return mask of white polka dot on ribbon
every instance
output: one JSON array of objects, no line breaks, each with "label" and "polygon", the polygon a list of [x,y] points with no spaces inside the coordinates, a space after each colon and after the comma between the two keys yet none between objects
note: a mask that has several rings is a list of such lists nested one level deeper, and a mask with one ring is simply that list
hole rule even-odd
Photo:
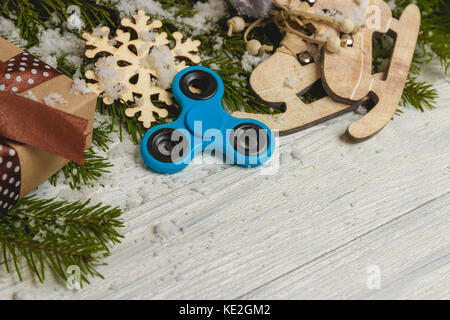
[{"label": "white polka dot on ribbon", "polygon": [[19,158],[17,153],[12,147],[0,140],[0,215],[5,213],[12,208],[14,204],[18,201],[21,189],[20,186],[21,185],[20,181],[21,179]]}]

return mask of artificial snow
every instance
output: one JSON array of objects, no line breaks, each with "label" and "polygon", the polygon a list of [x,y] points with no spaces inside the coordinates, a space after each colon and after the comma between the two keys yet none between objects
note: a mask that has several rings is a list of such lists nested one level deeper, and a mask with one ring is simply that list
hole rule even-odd
[{"label": "artificial snow", "polygon": [[103,30],[101,25],[94,28],[93,27],[92,33],[94,36],[99,38],[104,37],[109,35],[109,34],[108,30],[104,29]]},{"label": "artificial snow", "polygon": [[212,63],[209,65],[210,69],[215,70],[219,70],[220,68],[220,66],[215,63]]},{"label": "artificial snow", "polygon": [[54,29],[41,29],[38,35],[38,45],[33,47],[29,50],[31,54],[38,56],[45,62],[55,68],[57,67],[56,57],[66,56],[66,59],[74,59],[81,57],[85,46],[84,41],[74,34],[69,32],[63,32],[58,28]]},{"label": "artificial snow", "polygon": [[56,26],[60,26],[62,22],[57,13],[56,12],[52,12],[50,16],[50,19],[46,22],[47,26],[52,27]]},{"label": "artificial snow", "polygon": [[178,71],[176,67],[174,55],[171,52],[169,46],[157,46],[153,47],[150,53],[148,62],[157,70],[159,83],[164,89],[170,88],[173,80]]},{"label": "artificial snow", "polygon": [[293,159],[298,160],[302,162],[303,157],[301,149],[298,146],[294,145],[290,153]]},{"label": "artificial snow", "polygon": [[193,35],[197,35],[203,32],[207,32],[211,30],[220,19],[224,17],[228,14],[227,6],[224,0],[209,0],[206,2],[197,1],[194,6],[193,9],[197,11],[195,15],[191,17],[177,17],[176,20],[192,28]]},{"label": "artificial snow", "polygon": [[247,52],[245,52],[242,58],[241,63],[243,70],[248,72],[252,72],[254,68],[269,57],[270,57],[270,54],[266,53],[264,53],[261,55],[254,56],[250,54]]},{"label": "artificial snow", "polygon": [[342,22],[344,19],[348,18],[354,22],[355,26],[362,27],[366,25],[367,21],[366,15],[367,15],[369,7],[369,0],[360,0],[352,4],[350,8],[337,8],[337,10],[329,11],[325,12],[320,9],[317,10],[317,13],[322,15],[331,17],[338,22]]},{"label": "artificial snow", "polygon": [[177,226],[174,220],[169,220],[171,221],[162,221],[152,226],[152,232],[155,237],[160,240],[166,240],[172,237],[176,234],[182,232],[181,228]]},{"label": "artificial snow", "polygon": [[67,25],[68,29],[73,30],[77,30],[79,31],[85,26],[83,21],[80,15],[80,9],[77,5],[72,5],[67,8],[67,14],[71,14],[67,20]]},{"label": "artificial snow", "polygon": [[38,101],[38,98],[33,94],[32,90],[29,90],[25,92],[23,96],[34,101]]},{"label": "artificial snow", "polygon": [[134,105],[137,106],[142,106],[145,102],[145,100],[141,97],[135,97],[134,100]]},{"label": "artificial snow", "polygon": [[120,0],[117,5],[121,17],[131,16],[135,14],[138,9],[141,9],[152,16],[155,16],[159,18],[172,19],[190,28],[194,36],[204,32],[210,31],[214,27],[216,22],[227,15],[227,6],[224,0],[209,0],[206,2],[197,1],[192,8],[198,12],[193,17],[175,17],[176,9],[175,7],[165,10],[162,7],[161,3],[153,0]]},{"label": "artificial snow", "polygon": [[0,17],[0,36],[7,36],[8,40],[9,41],[21,47],[23,47],[27,45],[27,41],[26,41],[20,37],[20,31],[15,25],[13,21],[8,19],[1,16]]},{"label": "artificial snow", "polygon": [[142,40],[149,41],[154,41],[157,35],[157,33],[152,31],[143,31],[145,32],[141,32],[141,36]]},{"label": "artificial snow", "polygon": [[306,42],[306,45],[308,53],[311,54],[311,55],[316,62],[321,60],[321,53],[316,44],[310,42]]},{"label": "artificial snow", "polygon": [[[325,31],[324,35],[318,36],[315,38],[321,41],[326,41],[331,37],[336,36],[337,33],[336,30],[330,27]],[[310,42],[306,42],[307,44]],[[318,51],[317,48],[316,51]]]},{"label": "artificial snow", "polygon": [[223,46],[224,42],[224,38],[219,36],[217,36],[215,40],[215,44],[213,46],[213,50],[216,51],[216,52],[221,50]]},{"label": "artificial snow", "polygon": [[267,17],[269,14],[273,6],[273,0],[229,0],[231,4],[235,7],[239,15],[243,15],[256,18],[263,17]]},{"label": "artificial snow", "polygon": [[91,92],[91,91],[87,85],[86,81],[83,79],[78,78],[74,78],[72,88],[71,86],[70,93],[71,93],[79,95],[82,94],[87,94]]},{"label": "artificial snow", "polygon": [[164,10],[159,2],[152,0],[120,0],[116,6],[120,12],[120,17],[125,17],[134,15],[138,9],[142,9],[149,14],[159,16],[163,18],[173,18],[173,10]]},{"label": "artificial snow", "polygon": [[366,108],[361,105],[359,105],[357,109],[356,110],[356,111],[358,114],[363,115],[367,114],[368,110]]},{"label": "artificial snow", "polygon": [[65,60],[68,64],[69,65],[77,69],[79,69],[80,68],[82,63],[82,58],[79,56],[73,55],[69,55],[64,58]]},{"label": "artificial snow", "polygon": [[101,90],[105,92],[107,96],[114,100],[119,98],[122,92],[125,88],[124,84],[121,82],[123,77],[123,71],[116,69],[117,62],[115,56],[107,56],[99,59],[95,65],[94,72],[98,78],[98,82]]},{"label": "artificial snow", "polygon": [[68,102],[58,93],[50,93],[49,95],[43,98],[43,102],[47,105],[51,107],[52,107],[56,104],[67,104]]}]

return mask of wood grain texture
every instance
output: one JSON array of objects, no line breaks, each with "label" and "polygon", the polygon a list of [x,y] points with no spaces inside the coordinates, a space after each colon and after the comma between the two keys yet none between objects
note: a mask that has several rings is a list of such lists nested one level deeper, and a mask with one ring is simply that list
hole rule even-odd
[{"label": "wood grain texture", "polygon": [[377,104],[368,114],[359,120],[351,124],[348,129],[348,134],[353,138],[357,140],[368,138],[382,129],[388,124],[399,104],[406,81],[413,56],[416,42],[420,26],[420,13],[419,8],[415,5],[409,5],[404,11],[399,20],[393,19],[391,25],[391,30],[397,34],[394,50],[391,59],[391,63],[386,80],[382,81],[374,78],[372,91],[377,97]]},{"label": "wood grain texture", "polygon": [[[142,10],[138,10],[137,14],[133,15],[134,22],[127,18],[121,19],[121,29],[117,30],[113,39],[122,45],[112,45],[109,37],[110,29],[105,26],[100,28],[100,35],[96,33],[83,33],[82,37],[86,40],[87,49],[85,53],[88,58],[94,58],[100,54],[107,54],[113,57],[113,61],[109,61],[110,67],[116,71],[115,79],[106,79],[99,76],[95,68],[85,71],[86,78],[96,81],[88,84],[89,88],[98,95],[104,93],[103,102],[107,105],[111,105],[118,96],[114,97],[114,92],[108,86],[120,84],[122,88],[118,94],[119,98],[129,102],[134,101],[137,105],[126,109],[125,116],[132,117],[139,113],[138,121],[142,122],[145,128],[150,128],[152,123],[156,121],[154,113],[163,118],[168,117],[168,111],[163,108],[159,108],[152,103],[152,96],[156,95],[158,99],[169,105],[173,104],[172,95],[167,89],[155,63],[151,61],[150,51],[170,43],[166,32],[154,33],[154,38],[150,41],[143,35],[161,28],[163,24],[160,20],[153,20],[149,23],[150,17]],[[202,60],[197,54],[200,41],[188,38],[183,42],[183,35],[179,32],[174,32],[171,36],[175,43],[174,47],[163,54],[178,58],[189,60],[196,65]],[[168,68],[176,73],[186,68],[186,61],[175,61]],[[121,30],[128,27],[137,33],[137,39],[131,40],[131,33]],[[102,69],[101,64],[105,65],[105,60],[98,59],[94,67]],[[142,98],[138,104],[134,97],[137,93]],[[134,77],[138,76],[136,81],[129,81]]]},{"label": "wood grain texture", "polygon": [[[250,77],[250,87],[258,97],[267,105],[282,106],[283,112],[278,114],[258,114],[238,111],[231,114],[235,117],[255,119],[264,123],[273,130],[278,130],[281,136],[291,134],[310,127],[340,115],[356,107],[336,101],[327,96],[315,101],[310,104],[306,104],[300,99],[299,95],[306,93],[316,81],[320,80],[322,74],[321,67],[320,54],[313,54],[314,49],[293,32],[287,32],[276,52],[255,68]],[[302,65],[295,54],[309,52],[317,60],[309,64]],[[299,1],[290,1],[291,8],[305,5],[309,8],[309,4]],[[319,9],[318,2],[314,8]]]},{"label": "wood grain texture", "polygon": [[[273,104],[277,105],[284,104],[285,108],[284,112],[277,114],[259,114],[244,112],[236,112],[232,113],[233,117],[254,119],[264,123],[273,130],[278,130],[282,136],[296,132],[342,114],[354,108],[350,105],[337,102],[327,96],[309,104],[302,102],[298,95],[306,92],[314,83],[320,79],[321,73],[319,61],[303,66],[299,62],[294,56],[283,52],[277,52],[260,64],[253,72],[250,79],[250,84],[252,89],[261,100],[268,104]],[[284,42],[294,43],[290,47],[294,47],[294,44],[305,43],[295,35],[289,34],[285,37]],[[297,52],[302,52],[306,50],[306,44],[303,48],[299,48]],[[286,85],[286,81],[292,81],[295,85]]]},{"label": "wood grain texture", "polygon": [[[115,187],[92,192],[91,196],[112,204],[131,201],[124,215],[126,225],[124,242],[115,248],[107,261],[110,265],[99,268],[107,280],[94,280],[92,284],[79,291],[70,291],[50,278],[44,285],[37,284],[27,275],[22,283],[13,276],[0,271],[0,298],[100,299],[213,298],[371,298],[450,298],[449,261],[450,141],[450,123],[449,84],[444,80],[435,83],[441,95],[437,109],[423,114],[410,109],[372,139],[359,144],[351,144],[339,137],[348,124],[359,116],[350,114],[298,133],[280,139],[280,167],[277,175],[262,176],[259,169],[248,170],[232,166],[195,165],[174,176],[161,176],[146,170],[140,162],[134,163],[112,148],[112,161],[119,165],[114,172]],[[366,288],[367,268],[371,265],[379,265],[382,273],[381,290],[371,291]],[[45,184],[37,192],[42,196],[48,197],[56,194],[54,188]],[[155,234],[153,229],[163,223],[171,226],[170,232]],[[144,194],[144,201],[133,204],[135,194]],[[139,157],[137,147],[135,157]]]},{"label": "wood grain texture", "polygon": [[[353,46],[349,47],[341,47],[339,51],[333,54],[325,49],[322,61],[322,81],[329,94],[333,96],[349,103],[355,102],[364,99],[371,90],[372,74],[372,38],[374,33],[387,33],[393,20],[391,10],[388,4],[383,0],[370,0],[370,6],[375,6],[377,10],[368,10],[368,17],[367,22],[371,26],[359,30],[353,37]],[[400,34],[405,37],[404,42],[408,42],[408,38],[412,36],[409,46],[399,49],[402,50],[407,49],[414,50],[417,35],[413,34],[414,30],[411,30],[411,34]],[[348,6],[352,4],[354,0],[346,0]],[[420,14],[417,23],[420,25]],[[406,66],[409,69],[410,60]],[[407,55],[404,60],[409,60]],[[397,63],[404,62],[400,59]],[[398,67],[393,65],[393,69]]]},{"label": "wood grain texture", "polygon": [[[366,29],[360,31],[353,35],[354,41],[353,47],[342,48],[338,53],[331,53],[325,50],[322,62],[322,82],[326,91],[333,99],[350,104],[370,96],[376,104],[366,115],[349,126],[347,133],[353,140],[360,141],[371,137],[385,127],[390,121],[396,110],[401,98],[413,56],[420,27],[420,10],[415,4],[408,5],[403,12],[399,20],[392,18],[391,9],[385,1],[379,0],[371,0],[370,5],[376,7],[379,15],[379,21],[372,22]],[[381,79],[376,75],[372,75],[372,37],[375,32],[382,33],[394,33],[395,43],[386,79]]]},{"label": "wood grain texture", "polygon": [[[242,297],[246,299],[285,298],[294,298],[304,299],[313,294],[325,299],[372,299],[383,298],[392,299],[425,298],[450,299],[450,273],[450,219],[449,215],[450,201],[450,191],[404,214],[354,239],[347,244],[306,264]],[[379,289],[367,286],[370,268],[375,266],[379,268],[381,279]]]},{"label": "wood grain texture", "polygon": [[[282,112],[274,115],[236,112],[232,115],[239,118],[252,118],[263,122],[273,130],[279,130],[281,136],[293,133],[313,126],[349,111],[361,104],[365,100],[372,99],[375,105],[367,114],[349,126],[346,132],[353,141],[362,141],[371,137],[385,127],[390,121],[400,101],[412,59],[420,26],[420,11],[414,3],[406,7],[399,20],[393,18],[389,5],[384,0],[370,0],[366,13],[368,17],[366,25],[353,34],[353,45],[339,48],[338,52],[323,49],[320,55],[313,53],[317,50],[302,39],[302,30],[296,25],[284,28],[286,35],[276,53],[259,65],[252,73],[249,83],[252,89],[261,100],[268,104],[282,105]],[[395,45],[386,77],[382,74],[372,74],[372,37],[376,34],[393,33]],[[310,104],[304,104],[298,95],[303,94],[320,79],[328,95]],[[318,2],[310,9],[318,11],[322,8],[332,9],[335,5],[339,8],[350,8],[355,5],[354,0],[326,1]],[[308,51],[317,60],[307,65],[302,65],[295,56]],[[282,4],[292,9],[298,6],[306,6],[309,10],[309,5],[299,1],[289,1]],[[338,30],[330,29],[338,40]]]}]

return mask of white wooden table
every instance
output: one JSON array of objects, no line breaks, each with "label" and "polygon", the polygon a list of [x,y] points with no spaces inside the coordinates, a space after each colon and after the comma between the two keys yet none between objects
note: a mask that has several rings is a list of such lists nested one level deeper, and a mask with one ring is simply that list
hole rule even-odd
[{"label": "white wooden table", "polygon": [[[26,275],[22,282],[0,270],[0,298],[134,299],[202,299],[211,298],[244,299],[274,298],[291,299],[425,298],[450,299],[450,84],[443,78],[434,81],[440,92],[439,109],[422,114],[412,109],[395,119],[380,133],[368,141],[358,144],[350,144],[341,137],[347,125],[360,115],[349,114],[302,132],[280,139],[281,165],[277,174],[264,177],[259,169],[243,169],[232,166],[192,166],[176,176],[160,176],[145,169],[139,157],[137,147],[126,141],[132,154],[123,154],[116,145],[108,153],[116,166],[104,189],[91,193],[92,197],[114,205],[126,205],[124,242],[114,248],[106,266],[99,269],[106,279],[98,279],[79,291],[70,290],[52,278],[42,285]],[[37,193],[43,197],[70,195],[67,187],[54,188],[46,184]],[[438,76],[431,67],[426,78],[434,80]]]}]

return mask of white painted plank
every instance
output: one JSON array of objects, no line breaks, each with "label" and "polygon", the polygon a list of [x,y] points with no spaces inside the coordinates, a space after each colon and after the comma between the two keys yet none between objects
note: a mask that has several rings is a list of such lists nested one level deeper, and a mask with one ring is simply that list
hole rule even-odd
[{"label": "white painted plank", "polygon": [[[261,176],[259,169],[249,170],[228,166],[214,167],[194,166],[175,176],[161,176],[144,169],[139,159],[137,148],[130,144],[125,146],[137,150],[133,155],[123,154],[115,147],[109,155],[117,165],[104,190],[82,193],[112,204],[126,204],[124,242],[114,249],[106,267],[99,268],[107,280],[95,280],[93,284],[78,292],[71,292],[52,280],[43,285],[35,285],[28,276],[23,283],[17,283],[12,276],[0,273],[0,298],[7,299],[13,295],[40,298],[135,298],[237,298],[258,288],[349,243],[354,239],[393,220],[450,190],[450,128],[448,84],[441,81],[439,85],[442,96],[437,110],[423,114],[411,110],[396,119],[384,130],[372,139],[360,144],[350,144],[340,138],[349,122],[359,116],[346,115],[330,122],[281,139],[282,166],[277,174],[269,177]],[[38,190],[40,196],[73,197],[72,193],[45,185]],[[171,226],[173,220],[177,227],[171,227],[161,238],[151,232],[155,225]],[[301,160],[292,159],[292,149],[301,151]],[[428,285],[443,279],[437,276],[424,281]],[[410,292],[407,287],[402,295],[407,296]],[[346,288],[335,288],[339,291],[344,293]]]},{"label": "white painted plank", "polygon": [[[326,299],[450,299],[450,192],[449,192],[392,221],[353,240],[344,246],[302,266],[263,286],[241,297],[245,299],[309,299],[313,297]],[[380,278],[379,287],[371,280],[379,270]]]}]

